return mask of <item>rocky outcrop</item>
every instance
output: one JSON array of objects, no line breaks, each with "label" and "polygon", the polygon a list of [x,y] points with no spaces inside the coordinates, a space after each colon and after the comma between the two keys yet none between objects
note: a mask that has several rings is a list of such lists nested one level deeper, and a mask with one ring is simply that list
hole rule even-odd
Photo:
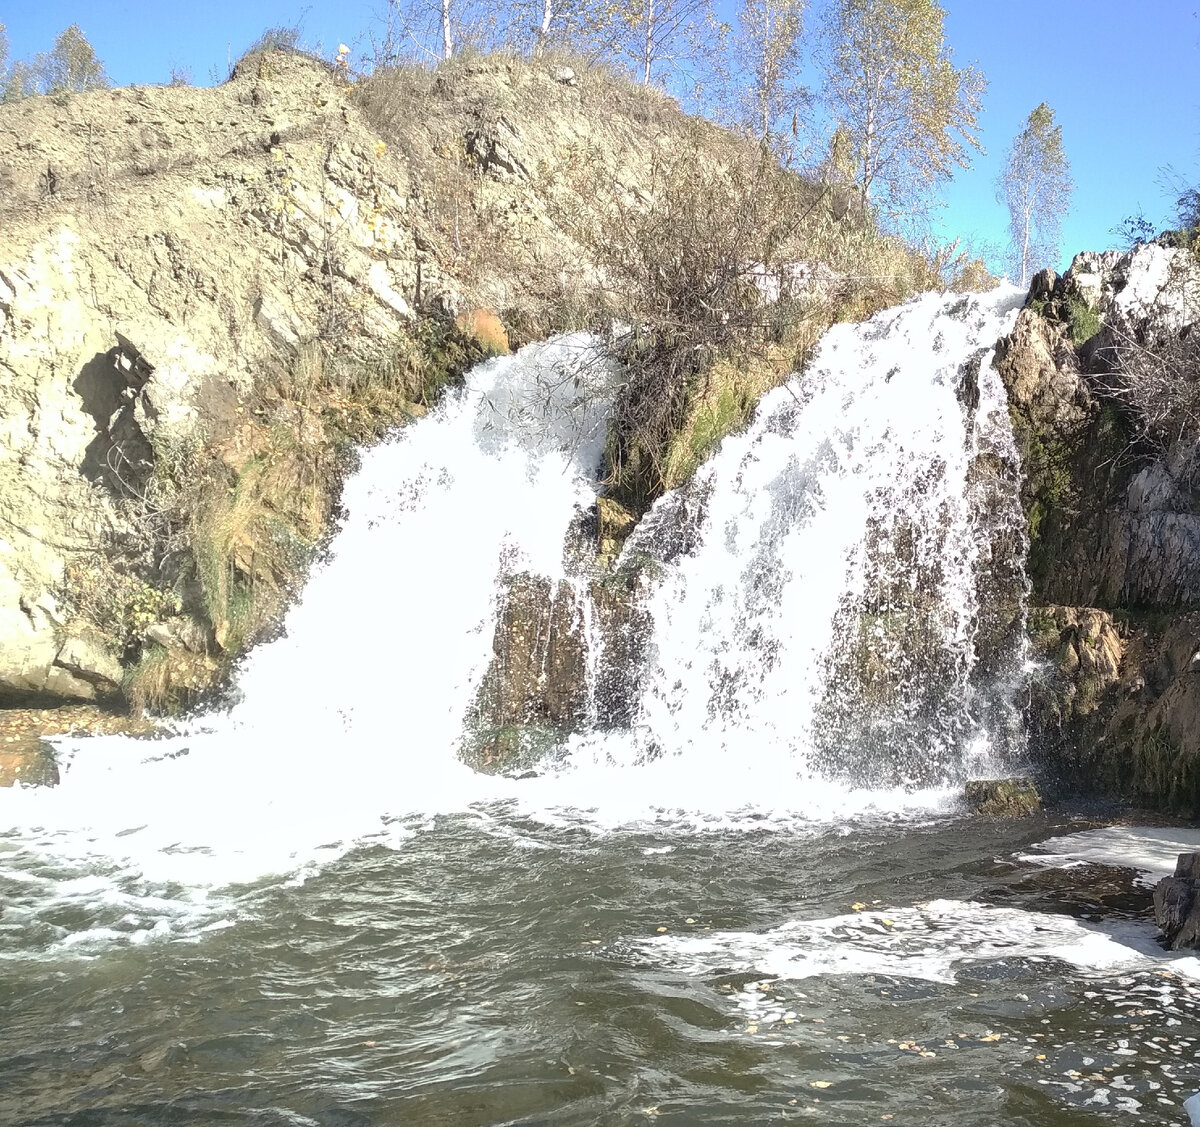
[{"label": "rocky outcrop", "polygon": [[998,352],[997,365],[1010,395],[1010,411],[1024,469],[1022,500],[1029,524],[1030,636],[1038,664],[1027,710],[1033,750],[1059,779],[1072,786],[1086,783],[1136,801],[1200,813],[1200,665],[1192,664],[1200,648],[1200,432],[1195,419],[1180,416],[1170,428],[1162,425],[1163,404],[1184,403],[1195,375],[1154,361],[1200,329],[1200,263],[1190,250],[1150,244],[1129,253],[1080,254],[1062,279],[1047,271],[1034,280],[1028,305]]},{"label": "rocky outcrop", "polygon": [[484,769],[507,770],[534,765],[570,732],[590,728],[628,727],[633,719],[647,624],[637,602],[638,585],[633,572],[588,580],[562,580],[555,583],[543,576],[519,575],[509,580],[502,598],[493,643],[494,655],[469,718],[465,753],[469,761]]},{"label": "rocky outcrop", "polygon": [[1041,807],[1040,798],[1034,781],[1026,777],[1014,777],[1002,779],[980,780],[967,780],[965,791],[968,807],[973,812],[984,816],[1001,817],[1026,817],[1037,813]]},{"label": "rocky outcrop", "polygon": [[1161,931],[1164,944],[1174,950],[1200,948],[1200,853],[1184,853],[1179,855],[1174,875],[1162,879],[1155,887],[1153,897],[1155,919]]},{"label": "rocky outcrop", "polygon": [[[246,641],[210,597],[184,590],[175,517],[160,506],[164,478],[185,491],[194,466],[220,463],[237,482],[248,468],[270,472],[269,432],[295,435],[292,478],[328,477],[358,413],[374,409],[353,401],[364,372],[403,370],[416,352],[441,350],[442,332],[421,328],[476,306],[527,310],[590,268],[572,231],[598,202],[597,184],[635,195],[656,156],[681,138],[688,120],[659,94],[607,90],[539,65],[489,61],[400,74],[392,83],[350,84],[342,71],[301,55],[277,52],[250,56],[224,86],[114,89],[60,99],[29,98],[0,110],[0,706],[40,698],[95,700],[116,695],[130,664],[159,645],[180,662],[199,649],[220,655]],[[284,585],[246,530],[230,527],[220,568],[250,589]],[[74,578],[104,590],[128,578],[120,607],[89,616]],[[305,542],[318,538],[333,501],[328,495],[282,523],[301,524]],[[508,347],[501,321],[468,317],[483,353]],[[329,385],[324,421],[304,393],[320,377]],[[331,354],[346,359],[335,379],[317,363]],[[438,387],[416,386],[414,413]]]}]

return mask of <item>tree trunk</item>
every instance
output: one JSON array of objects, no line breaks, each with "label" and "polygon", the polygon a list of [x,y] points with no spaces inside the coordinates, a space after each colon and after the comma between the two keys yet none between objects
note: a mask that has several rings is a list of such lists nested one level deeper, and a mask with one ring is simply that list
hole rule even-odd
[{"label": "tree trunk", "polygon": [[1030,209],[1026,207],[1024,218],[1024,225],[1021,249],[1021,277],[1020,284],[1023,288],[1028,285],[1030,272],[1029,255],[1031,228],[1031,214]]},{"label": "tree trunk", "polygon": [[646,12],[646,25],[644,47],[644,60],[643,85],[649,85],[651,72],[651,66],[653,58],[653,36],[655,15],[654,0],[646,0],[647,5]]},{"label": "tree trunk", "polygon": [[549,31],[554,14],[553,0],[543,0],[543,6],[542,17],[538,32],[534,53],[534,57],[541,57],[544,52]]},{"label": "tree trunk", "polygon": [[453,45],[450,21],[450,6],[451,0],[441,0],[441,19],[443,50],[443,58],[447,60],[451,59],[453,54]]}]

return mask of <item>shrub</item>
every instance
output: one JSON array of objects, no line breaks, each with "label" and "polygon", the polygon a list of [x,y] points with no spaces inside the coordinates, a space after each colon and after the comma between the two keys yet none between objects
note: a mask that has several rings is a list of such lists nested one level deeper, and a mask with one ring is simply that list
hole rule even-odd
[{"label": "shrub", "polygon": [[1098,333],[1103,327],[1103,323],[1097,311],[1092,308],[1084,301],[1072,295],[1065,298],[1063,313],[1068,324],[1073,342],[1078,349]]}]

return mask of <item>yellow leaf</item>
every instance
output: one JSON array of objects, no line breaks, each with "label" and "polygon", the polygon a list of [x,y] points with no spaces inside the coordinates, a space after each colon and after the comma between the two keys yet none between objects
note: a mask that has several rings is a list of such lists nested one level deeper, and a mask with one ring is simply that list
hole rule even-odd
[{"label": "yellow leaf", "polygon": [[821,1089],[829,1088],[832,1082],[819,1080],[809,1082],[810,1087]]}]

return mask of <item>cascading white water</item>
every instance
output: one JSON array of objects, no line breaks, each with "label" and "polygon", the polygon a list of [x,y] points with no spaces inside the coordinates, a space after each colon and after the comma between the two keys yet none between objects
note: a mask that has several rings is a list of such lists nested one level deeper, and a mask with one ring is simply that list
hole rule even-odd
[{"label": "cascading white water", "polygon": [[[981,573],[986,577],[995,544],[1021,542],[1023,521],[1016,489],[993,483],[988,507],[979,506],[971,470],[982,454],[1017,465],[1003,386],[990,364],[993,345],[1009,328],[1024,295],[1006,289],[983,297],[924,297],[861,324],[832,328],[806,372],[765,397],[750,428],[727,441],[686,487],[662,499],[629,541],[624,557],[655,559],[662,572],[647,601],[653,627],[637,722],[632,736],[608,733],[578,740],[573,762],[627,816],[633,807],[732,808],[782,804],[814,814],[844,810],[852,792],[920,784],[935,791],[960,773],[968,754],[983,765],[992,754],[992,739],[972,698]],[[615,765],[639,768],[637,782],[605,774]],[[904,805],[915,800],[893,790],[875,801]]]},{"label": "cascading white water", "polygon": [[401,833],[381,822],[388,814],[454,808],[492,791],[456,758],[464,718],[490,657],[499,583],[518,570],[562,577],[564,532],[581,507],[592,503],[614,373],[594,339],[581,333],[483,364],[429,416],[365,454],[343,491],[348,518],[287,619],[284,637],[253,650],[238,673],[238,702],[228,711],[195,718],[173,740],[61,740],[63,782],[53,790],[21,790],[0,795],[0,829],[12,825],[26,846],[85,867],[96,856],[115,859],[121,871],[154,881],[220,884],[296,868],[335,854],[363,836]]},{"label": "cascading white water", "polygon": [[[543,818],[569,807],[610,823],[679,811],[719,820],[749,809],[751,825],[786,811],[817,819],[868,806],[899,809],[943,800],[938,785],[984,737],[970,703],[978,571],[991,536],[971,504],[968,476],[975,455],[1010,443],[1003,391],[987,357],[1021,305],[1015,290],[976,297],[923,297],[861,325],[835,326],[808,370],[765,398],[751,427],[728,440],[688,487],[660,501],[625,550],[658,558],[642,577],[651,628],[633,729],[577,732],[557,769],[523,780],[477,775],[458,759],[463,723],[491,658],[499,587],[507,576],[526,571],[562,581],[566,532],[593,499],[614,375],[589,337],[573,336],[480,366],[437,410],[365,455],[343,494],[347,519],[287,620],[284,638],[254,650],[238,675],[239,702],[227,713],[198,718],[171,741],[61,740],[64,782],[57,790],[0,793],[0,823],[19,846],[21,879],[62,881],[100,868],[141,889],[183,883],[194,890],[302,867],[369,837],[403,837],[391,816],[451,809],[494,798],[514,799]],[[586,675],[594,694],[598,642],[595,611],[582,584],[576,591],[581,630],[592,640]],[[958,393],[968,364],[978,365],[979,408],[966,409]],[[858,743],[875,766],[865,773],[846,769]],[[192,891],[174,909],[187,915],[204,893]],[[902,752],[880,770],[880,746]],[[1020,522],[1014,495],[1002,519]],[[42,874],[44,857],[68,868]]]}]

